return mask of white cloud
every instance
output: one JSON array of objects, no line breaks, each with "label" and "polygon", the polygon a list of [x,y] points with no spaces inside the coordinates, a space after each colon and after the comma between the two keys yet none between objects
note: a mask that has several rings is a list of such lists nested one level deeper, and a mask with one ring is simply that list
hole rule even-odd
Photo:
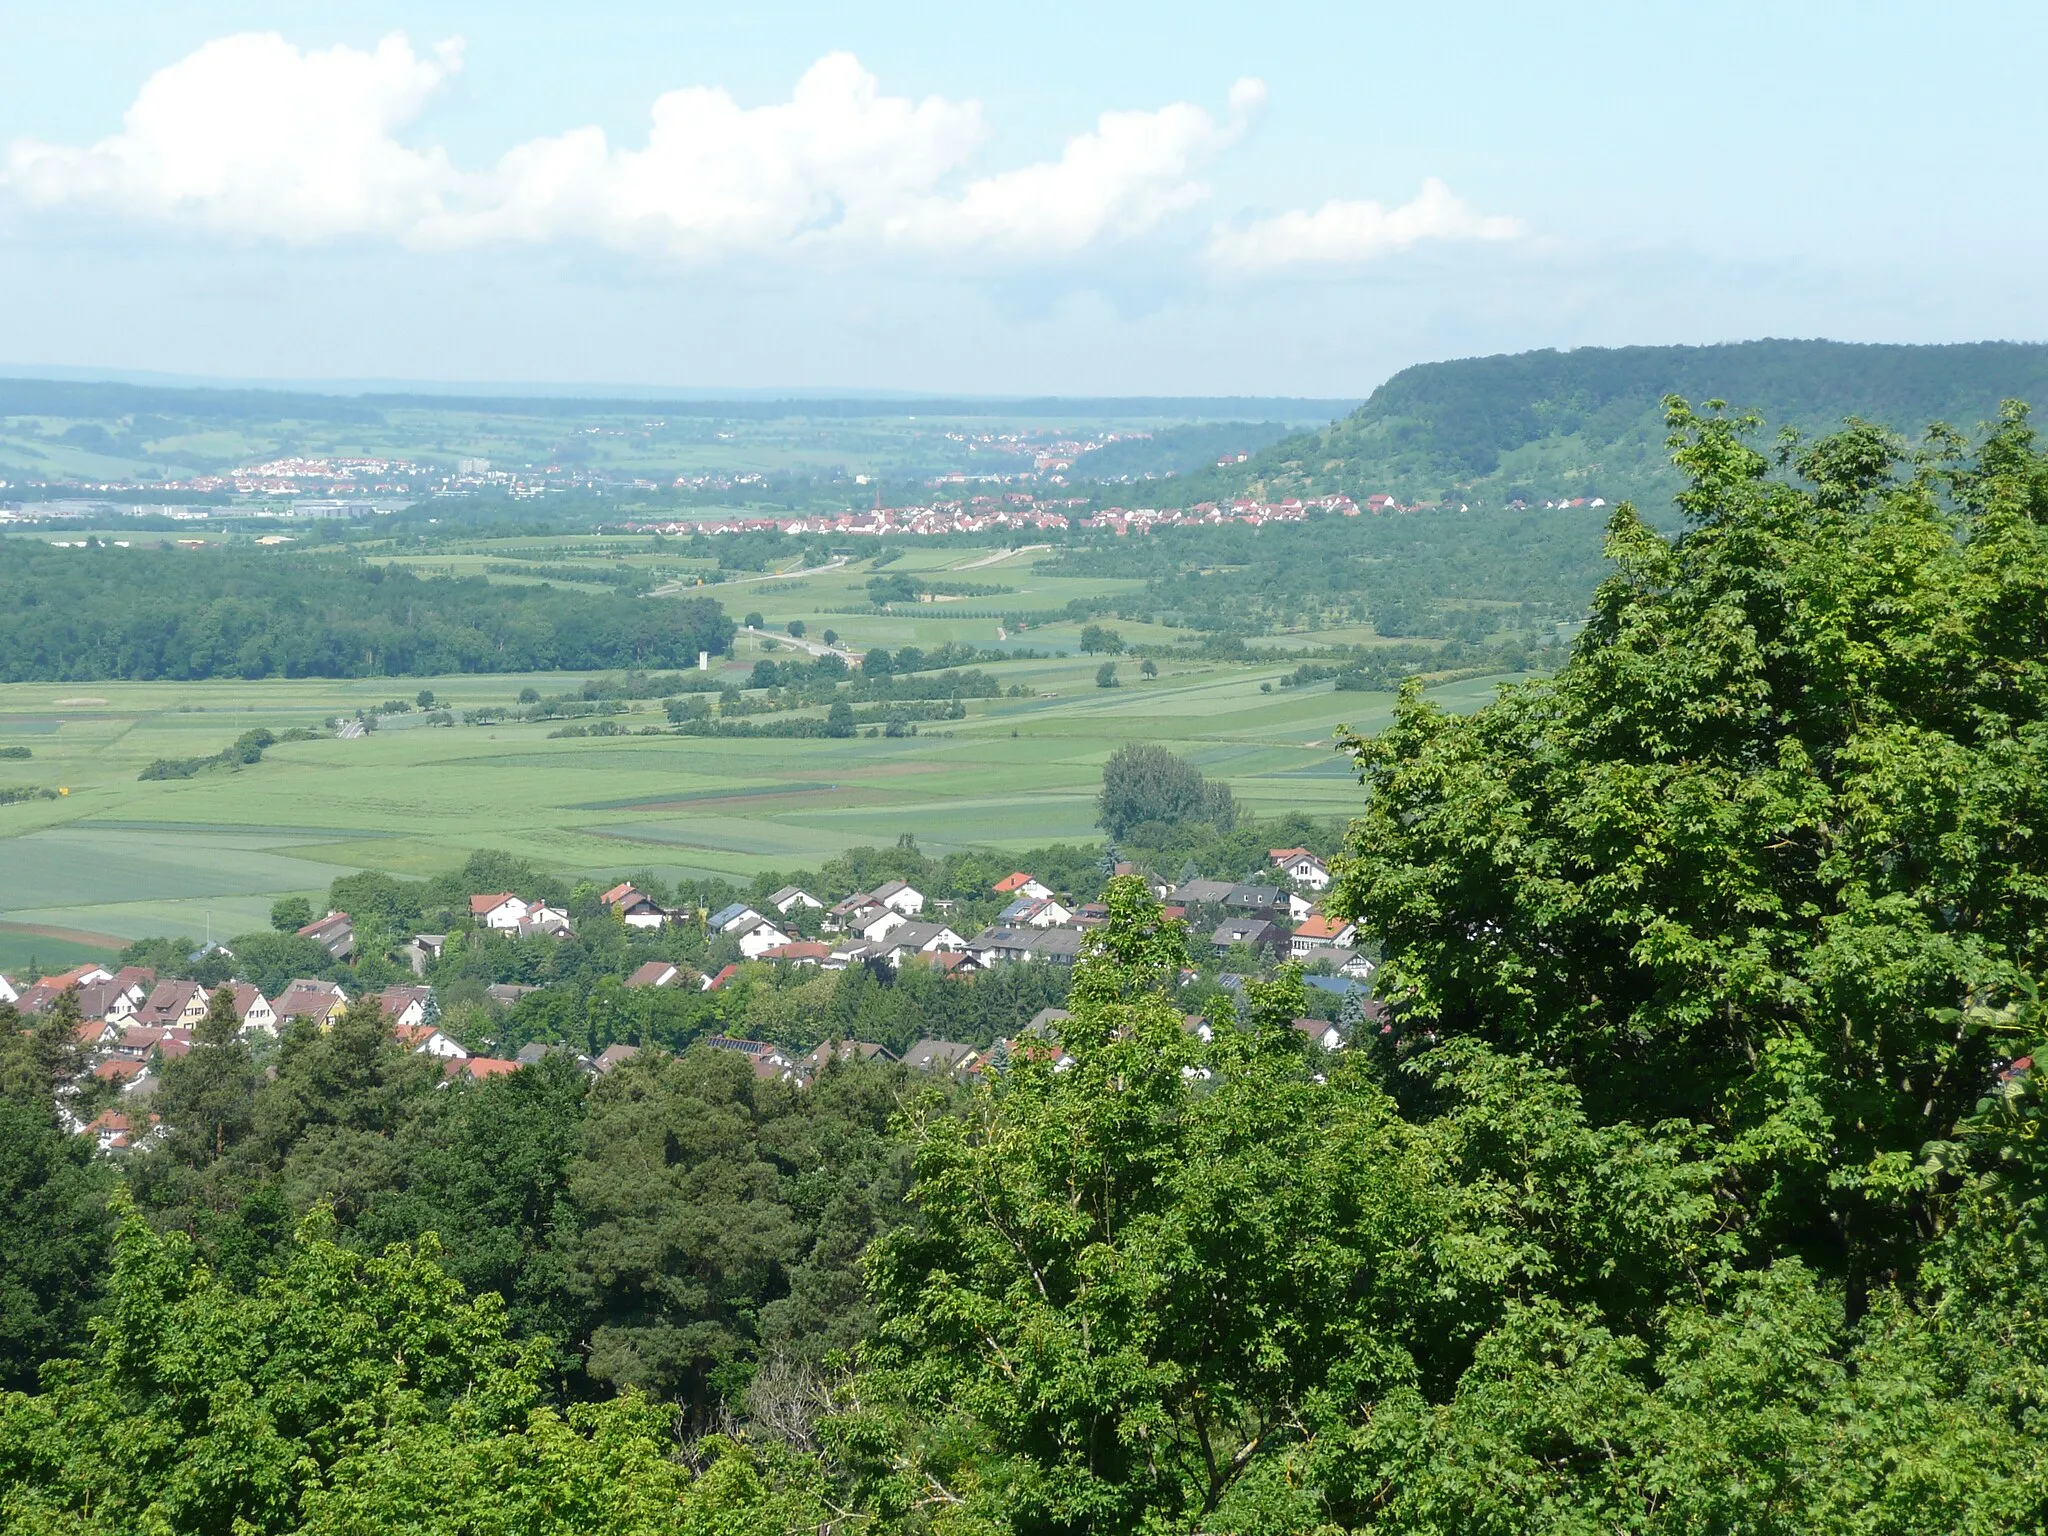
[{"label": "white cloud", "polygon": [[[1051,159],[976,175],[974,163],[987,137],[981,106],[972,100],[890,96],[852,54],[829,53],[804,72],[787,100],[748,108],[718,87],[679,88],[655,100],[644,145],[617,147],[595,126],[519,143],[487,170],[465,173],[438,147],[416,147],[406,136],[462,60],[459,41],[419,54],[396,32],[372,48],[301,49],[272,32],[214,40],[147,79],[117,133],[83,149],[23,139],[10,146],[4,183],[29,206],[82,207],[300,244],[349,237],[393,238],[423,249],[503,243],[578,243],[690,262],[874,252],[1002,261],[1059,259],[1166,227],[1209,202],[1206,169],[1242,137],[1266,99],[1260,81],[1239,80],[1220,119],[1194,103],[1104,113]],[[1520,232],[1514,220],[1480,216],[1434,180],[1403,207],[1341,201],[1211,232],[1208,254],[1222,268],[1249,273],[1302,263],[1353,263],[1431,239],[1502,239]]]},{"label": "white cloud", "polygon": [[654,104],[645,148],[614,149],[599,128],[585,128],[519,145],[471,189],[470,206],[424,222],[418,236],[430,244],[468,244],[495,239],[538,241],[579,238],[622,249],[701,259],[770,251],[876,229],[903,204],[927,196],[978,149],[986,133],[977,103],[884,96],[875,77],[850,54],[824,56],[801,77],[787,102],[745,109],[721,88],[691,88],[665,93]]},{"label": "white cloud", "polygon": [[1198,172],[1239,137],[1266,97],[1263,82],[1241,78],[1230,91],[1231,117],[1220,125],[1199,107],[1179,102],[1154,112],[1105,112],[1094,129],[1071,138],[1057,161],[1043,162],[971,181],[956,198],[930,198],[891,217],[884,229],[892,243],[937,250],[977,247],[1029,253],[1072,254],[1102,239],[1138,235],[1207,201],[1210,190],[1197,179]]},{"label": "white cloud", "polygon": [[1344,265],[1364,262],[1434,240],[1498,241],[1516,238],[1525,231],[1516,218],[1480,214],[1437,179],[1431,177],[1414,199],[1393,209],[1369,200],[1331,200],[1314,210],[1298,209],[1240,226],[1221,226],[1212,233],[1208,254],[1220,266],[1242,272],[1255,272],[1300,265]]},{"label": "white cloud", "polygon": [[417,118],[445,78],[460,68],[461,44],[450,41],[422,59],[400,33],[387,37],[373,49],[300,50],[273,32],[216,39],[148,78],[124,117],[122,131],[84,149],[23,140],[10,147],[7,182],[34,205],[79,204],[304,242],[358,234],[402,234],[436,209],[457,178],[443,151],[409,149],[394,134]]}]

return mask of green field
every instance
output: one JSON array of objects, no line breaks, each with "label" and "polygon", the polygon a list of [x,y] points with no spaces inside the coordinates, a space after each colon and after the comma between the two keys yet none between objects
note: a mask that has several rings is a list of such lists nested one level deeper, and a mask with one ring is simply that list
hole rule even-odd
[{"label": "green field", "polygon": [[[1371,728],[1388,717],[1389,697],[1315,689],[1259,692],[1275,671],[1166,661],[1157,681],[1097,690],[1092,658],[1004,663],[998,674],[1040,696],[970,701],[968,717],[899,739],[804,740],[619,737],[548,739],[551,723],[429,728],[396,719],[371,736],[274,746],[260,764],[176,781],[137,781],[151,759],[212,753],[252,726],[306,725],[416,690],[421,680],[12,685],[0,690],[0,745],[30,745],[32,760],[0,762],[0,783],[64,786],[67,796],[0,807],[0,965],[53,961],[148,933],[227,934],[261,925],[278,895],[321,892],[336,875],[365,867],[422,874],[454,865],[476,847],[501,847],[567,873],[651,870],[667,878],[813,865],[844,847],[915,834],[928,851],[1090,838],[1100,764],[1119,742],[1156,739],[1187,755],[1263,814],[1291,808],[1340,817],[1356,805],[1357,787],[1329,741],[1338,722]],[[457,709],[508,703],[527,682],[558,692],[568,677],[445,677],[425,682]],[[1448,703],[1476,703],[1491,685],[1475,681],[1444,690]],[[627,727],[663,723],[658,701],[621,718]]]}]

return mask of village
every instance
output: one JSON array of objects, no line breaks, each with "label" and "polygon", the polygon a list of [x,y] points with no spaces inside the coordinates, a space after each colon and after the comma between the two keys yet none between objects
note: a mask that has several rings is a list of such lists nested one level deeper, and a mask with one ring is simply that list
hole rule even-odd
[{"label": "village", "polygon": [[[389,957],[415,973],[411,983],[351,987],[360,934],[350,913],[333,909],[292,932],[332,960],[330,977],[294,976],[271,997],[240,972],[230,947],[211,943],[188,956],[189,968],[226,963],[229,976],[213,985],[146,966],[85,964],[27,981],[0,975],[0,1002],[25,1020],[70,1019],[77,1067],[60,1108],[69,1129],[111,1155],[149,1144],[162,1130],[149,1104],[164,1063],[188,1054],[211,1016],[231,1009],[234,1034],[260,1048],[296,1029],[331,1030],[351,1009],[373,1005],[396,1047],[436,1061],[447,1083],[487,1081],[565,1055],[590,1076],[607,1075],[654,1045],[640,1040],[615,1040],[588,1055],[561,1040],[532,1040],[503,1056],[444,1027],[440,999],[425,975],[462,934],[414,932]],[[869,968],[884,976],[915,967],[956,985],[1013,965],[1072,968],[1109,912],[1102,901],[1075,901],[1023,869],[993,884],[983,905],[1002,903],[990,923],[959,924],[957,900],[933,899],[899,878],[837,897],[788,884],[756,901],[733,900],[714,911],[666,908],[628,880],[598,896],[596,921],[616,923],[630,939],[693,931],[707,954],[737,957],[705,970],[671,959],[640,959],[616,979],[626,990],[717,994],[757,976]],[[1320,910],[1332,876],[1325,860],[1305,847],[1270,850],[1263,881],[1165,880],[1130,862],[1117,862],[1114,875],[1142,878],[1165,918],[1188,925],[1190,954],[1209,963],[1226,993],[1290,963],[1330,1017],[1299,1017],[1294,1026],[1314,1048],[1342,1052],[1361,1026],[1385,1027],[1385,1009],[1370,997],[1374,963],[1355,924]],[[1028,1050],[1065,1062],[1054,1027],[1066,1011],[1045,1006],[1017,1034],[984,1041],[922,1037],[898,1053],[877,1041],[752,1039],[720,1030],[690,1043],[743,1056],[757,1078],[804,1090],[834,1058],[901,1062],[910,1070],[977,1082]],[[465,933],[515,944],[560,943],[578,935],[569,909],[505,890],[468,896]],[[485,988],[493,1009],[510,1011],[543,986],[500,981]],[[1208,1039],[1208,1019],[1190,1012],[1185,1027]]]}]

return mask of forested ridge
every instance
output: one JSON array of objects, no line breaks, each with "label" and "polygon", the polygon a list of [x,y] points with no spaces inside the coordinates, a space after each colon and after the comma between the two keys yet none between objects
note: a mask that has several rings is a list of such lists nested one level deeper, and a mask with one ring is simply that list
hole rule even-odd
[{"label": "forested ridge", "polygon": [[1670,403],[1683,537],[1617,510],[1592,621],[1561,670],[1459,718],[1407,690],[1387,731],[1348,743],[1365,784],[1328,903],[1378,940],[1385,1025],[1328,1054],[1290,1027],[1305,1001],[1292,971],[1186,1016],[1187,937],[1137,879],[1115,878],[1058,1022],[970,1086],[847,1063],[799,1094],[716,1052],[648,1053],[591,1082],[559,1058],[492,1082],[436,1086],[437,1068],[396,1048],[371,1008],[288,1039],[272,1074],[255,1070],[222,1002],[162,1084],[163,1141],[115,1164],[56,1129],[68,1025],[9,1030],[0,1057],[0,1309],[10,1391],[0,1398],[0,1522],[19,1532],[1340,1533],[1988,1533],[2048,1527],[2048,1108],[2034,1064],[2048,1043],[2039,985],[2048,948],[2048,463],[2016,406],[1980,442],[1941,437],[1917,455],[1876,427],[1853,427],[1774,462],[1752,422]]},{"label": "forested ridge", "polygon": [[0,539],[0,681],[393,676],[695,665],[699,651],[726,652],[735,627],[711,598],[649,600],[626,594],[590,594],[541,585],[490,583],[481,578],[428,577],[346,556],[248,549],[58,549],[38,540]]},{"label": "forested ridge", "polygon": [[1813,340],[1765,340],[1724,345],[1549,350],[1415,365],[1392,376],[1355,411],[1319,431],[1299,433],[1254,454],[1246,464],[1209,468],[1158,487],[1157,495],[1172,506],[1247,494],[1263,497],[1388,494],[1405,503],[1446,501],[1498,510],[1516,496],[1534,502],[1599,496],[1611,503],[1630,496],[1663,504],[1681,485],[1665,450],[1661,399],[1674,393],[1698,402],[1717,398],[1809,435],[1835,431],[1852,417],[1915,433],[1938,421],[1968,432],[1995,416],[2002,398],[2048,399],[2048,345],[2021,343],[1946,345],[1865,345]]}]

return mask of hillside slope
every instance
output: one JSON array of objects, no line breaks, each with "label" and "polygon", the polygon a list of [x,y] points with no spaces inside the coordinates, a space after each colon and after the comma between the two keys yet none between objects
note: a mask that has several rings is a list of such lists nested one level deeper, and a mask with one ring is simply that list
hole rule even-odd
[{"label": "hillside slope", "polygon": [[1292,435],[1235,466],[1207,468],[1160,487],[1163,500],[1180,505],[1231,496],[1392,495],[1404,503],[1450,500],[1482,505],[1578,496],[1662,500],[1677,484],[1664,443],[1660,397],[1674,392],[1696,403],[1715,398],[1764,414],[1771,434],[1787,424],[1808,433],[1828,430],[1853,415],[1914,434],[1938,420],[1969,432],[2011,396],[2048,406],[2048,344],[2002,343],[1925,346],[1766,340],[1725,345],[1543,351],[1418,365],[1389,378],[1358,410],[1317,432]]}]

